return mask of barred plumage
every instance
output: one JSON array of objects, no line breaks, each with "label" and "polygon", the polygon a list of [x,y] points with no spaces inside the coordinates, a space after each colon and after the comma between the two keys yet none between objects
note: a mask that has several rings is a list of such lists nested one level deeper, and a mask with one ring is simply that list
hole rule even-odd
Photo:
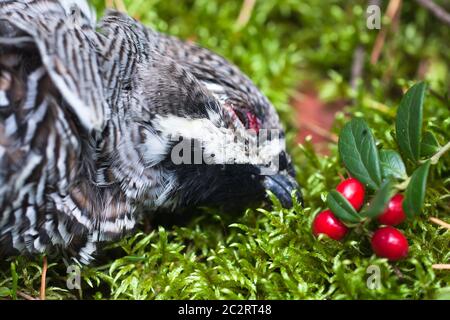
[{"label": "barred plumage", "polygon": [[[278,129],[283,137],[281,125],[274,108],[246,76],[223,58],[205,49],[153,31],[122,13],[110,11],[97,23],[85,2],[65,0],[36,0],[4,1],[0,2],[0,255],[19,253],[39,253],[62,249],[87,264],[92,258],[99,243],[116,239],[133,229],[144,211],[175,210],[190,206],[226,204],[231,201],[246,203],[263,199],[265,188],[286,191],[282,200],[290,201],[289,192],[297,187],[289,157],[286,153],[283,139],[279,145],[268,139],[261,144],[265,153],[254,157],[257,162],[264,158],[281,157],[279,176],[267,177],[243,156],[247,147],[243,144],[224,145],[229,154],[221,157],[218,145],[226,136],[253,138],[245,129]],[[201,152],[210,161],[209,165],[175,165],[170,157],[176,136],[196,140],[208,140]],[[228,165],[229,157],[236,163]]]}]

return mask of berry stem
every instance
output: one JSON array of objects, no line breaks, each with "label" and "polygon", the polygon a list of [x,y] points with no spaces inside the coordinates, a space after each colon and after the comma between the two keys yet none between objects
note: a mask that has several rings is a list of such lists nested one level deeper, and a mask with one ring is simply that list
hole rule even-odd
[{"label": "berry stem", "polygon": [[401,190],[405,190],[407,187],[410,181],[410,177],[407,178],[402,182],[396,185],[395,186],[396,189]]},{"label": "berry stem", "polygon": [[393,268],[394,272],[397,276],[399,278],[404,278],[404,275],[403,274],[398,267],[394,266]]},{"label": "berry stem", "polygon": [[446,152],[450,150],[450,140],[447,144],[440,148],[438,152],[430,158],[431,164],[437,164],[437,163],[442,155],[446,153]]}]

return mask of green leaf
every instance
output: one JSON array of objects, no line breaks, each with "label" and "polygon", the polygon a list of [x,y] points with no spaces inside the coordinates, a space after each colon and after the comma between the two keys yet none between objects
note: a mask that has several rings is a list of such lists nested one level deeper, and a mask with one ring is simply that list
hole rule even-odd
[{"label": "green leaf", "polygon": [[408,158],[417,163],[420,157],[420,144],[422,127],[423,109],[423,104],[426,87],[425,83],[421,82],[411,87],[406,93],[402,99],[397,112],[396,123],[396,132],[397,142],[402,153]]},{"label": "green leaf", "polygon": [[271,201],[273,210],[278,211],[282,210],[283,208],[283,207],[280,201],[276,196],[274,193],[269,190],[266,190],[266,194],[267,193],[270,200]]},{"label": "green leaf", "polygon": [[5,297],[9,297],[11,294],[11,290],[9,288],[5,287],[0,287],[0,298]]},{"label": "green leaf", "polygon": [[427,131],[423,133],[423,138],[421,144],[421,156],[425,157],[434,155],[435,153],[439,151],[440,147],[440,145],[435,136],[432,132]]},{"label": "green leaf", "polygon": [[393,194],[394,186],[392,179],[386,179],[378,191],[372,199],[369,206],[363,211],[359,215],[371,218],[375,218],[382,214],[386,207]]},{"label": "green leaf", "polygon": [[378,153],[373,136],[370,129],[364,120],[362,119],[355,118],[344,126],[339,137],[339,151],[341,159],[351,175],[370,188],[376,191],[381,183],[381,172]]},{"label": "green leaf", "polygon": [[429,160],[415,170],[412,175],[409,183],[405,192],[405,197],[403,203],[403,208],[407,216],[411,218],[419,214],[422,209],[426,191],[426,185],[430,164]]},{"label": "green leaf", "polygon": [[348,200],[344,198],[342,194],[335,190],[331,190],[328,194],[327,199],[327,203],[330,209],[338,218],[344,222],[351,223],[355,223],[360,222],[361,218],[352,206],[348,201]]},{"label": "green leaf", "polygon": [[396,151],[392,150],[381,150],[379,153],[380,162],[382,173],[383,178],[392,177],[400,179],[406,178],[407,176],[405,165],[400,155]]},{"label": "green leaf", "polygon": [[14,262],[11,262],[11,267],[10,265],[11,270],[12,282],[12,287],[10,292],[13,300],[17,300],[17,296],[18,280],[18,275],[16,271],[16,266]]}]

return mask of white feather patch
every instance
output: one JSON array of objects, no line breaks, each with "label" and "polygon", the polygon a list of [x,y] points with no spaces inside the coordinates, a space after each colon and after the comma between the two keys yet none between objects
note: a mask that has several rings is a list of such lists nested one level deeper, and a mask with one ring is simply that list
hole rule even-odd
[{"label": "white feather patch", "polygon": [[[265,139],[260,139],[258,145],[256,139],[262,137],[263,130],[260,130],[258,137],[253,130],[239,130],[235,131],[227,128],[215,126],[209,119],[193,119],[171,115],[167,116],[163,116],[157,115],[153,123],[154,127],[159,130],[168,138],[178,142],[178,137],[200,141],[204,149],[203,156],[206,163],[223,164],[244,164],[267,165],[283,151],[285,147],[284,139],[279,138]],[[255,149],[249,150],[249,144]],[[177,155],[171,155],[172,157]]]}]

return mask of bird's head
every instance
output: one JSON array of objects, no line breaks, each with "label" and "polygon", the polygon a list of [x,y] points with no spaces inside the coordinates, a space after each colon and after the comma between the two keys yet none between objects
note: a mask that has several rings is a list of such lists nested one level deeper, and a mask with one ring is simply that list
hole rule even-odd
[{"label": "bird's head", "polygon": [[295,180],[295,172],[285,149],[283,133],[276,129],[271,130],[261,129],[257,131],[243,126],[238,127],[224,126],[228,123],[222,118],[223,114],[216,109],[210,109],[207,116],[199,119],[173,116],[163,117],[157,117],[154,122],[158,131],[167,137],[170,145],[168,154],[160,164],[175,181],[171,183],[173,187],[169,197],[178,206],[217,205],[229,207],[240,207],[263,200],[268,189],[274,193],[280,200],[284,206],[288,207],[292,205],[291,193],[296,190],[298,195],[298,186]]},{"label": "bird's head", "polygon": [[148,71],[153,68],[141,70],[142,76],[136,86],[141,86],[143,100],[139,103],[145,107],[139,114],[140,139],[141,143],[139,147],[145,167],[158,169],[161,188],[155,201],[158,206],[172,209],[196,206],[216,206],[238,208],[263,201],[267,195],[267,189],[275,194],[284,206],[288,207],[292,206],[292,193],[301,198],[293,167],[285,146],[284,133],[281,127],[270,128],[255,114],[248,110],[244,113],[229,100],[223,102],[185,69],[172,62],[165,65],[159,63],[155,72]]}]

